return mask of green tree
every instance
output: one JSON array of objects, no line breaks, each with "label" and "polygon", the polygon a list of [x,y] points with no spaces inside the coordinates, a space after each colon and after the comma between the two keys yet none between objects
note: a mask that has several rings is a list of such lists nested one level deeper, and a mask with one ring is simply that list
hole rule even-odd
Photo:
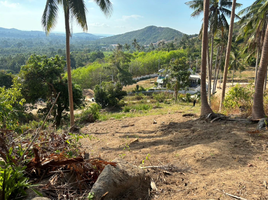
[{"label": "green tree", "polygon": [[7,89],[4,87],[0,87],[0,127],[4,129],[13,130],[17,127],[19,119],[19,112],[23,112],[23,105],[25,101],[22,96],[21,91],[19,84],[15,84],[15,86],[11,88]]},{"label": "green tree", "polygon": [[[228,9],[232,7],[233,4],[234,3],[228,0],[210,0],[209,12],[208,21],[208,26],[211,38],[211,55],[207,54],[208,60],[208,100],[210,105],[211,87],[212,72],[213,52],[214,52],[213,48],[214,36],[219,29],[221,31],[223,36],[224,30],[224,29],[228,29],[229,27],[226,17],[230,17],[231,13],[232,12]],[[200,15],[202,11],[203,7],[203,2],[199,0],[193,0],[185,3],[190,6],[190,8],[194,9],[194,12],[190,15],[194,17]],[[235,2],[236,7],[238,7],[242,5]],[[240,18],[236,15],[233,15],[238,18]]]},{"label": "green tree", "polygon": [[[41,98],[46,102],[46,107],[43,112],[47,113],[51,106],[58,93],[60,93],[59,97],[55,105],[55,109],[53,113],[56,121],[56,127],[60,126],[61,118],[62,120],[63,111],[69,109],[68,92],[68,86],[67,81],[62,78],[61,75],[64,71],[64,67],[66,63],[64,60],[64,57],[55,56],[54,58],[47,58],[46,56],[42,56],[32,55],[27,62],[27,64],[23,66],[19,74],[17,81],[21,83],[22,91],[21,90],[23,96],[26,100],[26,102],[34,104]],[[77,85],[72,85],[73,94],[74,98],[74,104],[75,108],[80,107],[83,103],[83,98],[82,91]]]},{"label": "green tree", "polygon": [[7,88],[10,88],[11,87],[13,82],[12,83],[13,77],[14,76],[10,73],[5,72],[7,71],[1,70],[0,71],[0,87],[4,87],[3,86]]},{"label": "green tree", "polygon": [[132,43],[133,47],[138,51],[140,50],[140,46],[137,41],[136,38],[135,38]]},{"label": "green tree", "polygon": [[172,85],[173,89],[174,87],[175,98],[175,102],[177,102],[178,92],[179,90],[184,89],[189,85],[189,80],[190,72],[188,71],[189,67],[186,63],[186,59],[185,57],[181,57],[183,58],[172,60],[171,59],[170,64],[167,70],[169,73],[170,71],[170,77],[168,81],[169,85]]},{"label": "green tree", "polygon": [[133,74],[129,73],[129,64],[131,60],[132,56],[131,54],[127,53],[125,53],[119,49],[115,49],[113,52],[113,53],[110,58],[112,65],[116,68],[118,73],[117,74],[118,81],[123,85],[129,85],[133,83],[132,79],[132,75]]},{"label": "green tree", "polygon": [[124,91],[122,91],[123,86],[118,81],[115,85],[111,82],[103,82],[99,85],[96,85],[94,89],[94,96],[96,103],[100,104],[103,107],[101,108],[117,106],[119,102],[127,93]]},{"label": "green tree", "polygon": [[[65,23],[66,43],[66,57],[67,63],[68,85],[69,102],[70,108],[70,125],[73,126],[74,124],[74,118],[73,107],[74,107],[72,87],[71,71],[70,48],[70,38],[71,34],[70,29],[70,16],[75,18],[78,23],[83,29],[85,31],[88,29],[86,19],[86,13],[85,15],[86,10],[84,0],[47,0],[44,12],[42,18],[42,24],[48,34],[55,25],[58,11],[58,5],[63,5]],[[105,14],[109,15],[112,7],[110,0],[97,0],[95,1],[98,5]]]},{"label": "green tree", "polygon": [[130,50],[130,45],[126,43],[124,45],[124,49],[128,51]]}]

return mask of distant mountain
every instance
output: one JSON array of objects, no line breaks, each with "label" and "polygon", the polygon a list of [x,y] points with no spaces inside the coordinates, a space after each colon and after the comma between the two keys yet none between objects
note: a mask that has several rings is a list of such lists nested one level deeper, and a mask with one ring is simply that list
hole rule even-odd
[{"label": "distant mountain", "polygon": [[[1,28],[0,26],[0,38],[12,38],[23,39],[32,38],[30,39],[39,38],[47,38],[45,32],[39,31],[24,31],[16,29],[11,29]],[[87,33],[74,33],[72,36],[72,38],[79,38],[89,40],[89,41],[96,40],[100,39],[102,37]],[[60,39],[60,38],[64,39],[65,38],[65,34],[63,33],[50,33],[49,36],[50,39],[55,38]]]},{"label": "distant mountain", "polygon": [[130,32],[123,34],[113,36],[104,38],[102,38],[99,40],[97,40],[98,43],[103,44],[115,44],[119,43],[123,45],[124,44],[126,43],[131,44],[135,38],[139,44],[144,45],[148,45],[151,43],[155,43],[162,40],[168,41],[173,40],[177,38],[179,42],[184,34],[181,32],[171,28],[163,27],[149,26],[144,28],[143,29]]}]

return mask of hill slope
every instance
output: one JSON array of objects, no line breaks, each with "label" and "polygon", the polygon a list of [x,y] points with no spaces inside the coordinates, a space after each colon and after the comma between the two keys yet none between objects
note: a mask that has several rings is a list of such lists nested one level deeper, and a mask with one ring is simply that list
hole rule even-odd
[{"label": "hill slope", "polygon": [[130,44],[132,43],[134,39],[136,39],[138,43],[144,45],[148,45],[151,43],[155,43],[161,40],[167,40],[165,41],[174,40],[176,37],[179,41],[180,40],[184,34],[181,32],[174,29],[152,26],[148,26],[143,29],[126,33],[105,38],[98,40],[101,44],[116,44],[118,43],[123,44],[127,43]]},{"label": "hill slope", "polygon": [[[0,38],[15,38],[19,39],[36,38],[47,38],[45,32],[39,31],[24,31],[16,29],[11,29],[1,28],[0,26]],[[96,40],[102,38],[100,37],[92,34],[86,33],[74,33],[72,37],[74,38],[78,38],[90,40]],[[60,39],[60,38],[65,40],[65,33],[50,33],[49,36],[49,38],[55,38]]]}]

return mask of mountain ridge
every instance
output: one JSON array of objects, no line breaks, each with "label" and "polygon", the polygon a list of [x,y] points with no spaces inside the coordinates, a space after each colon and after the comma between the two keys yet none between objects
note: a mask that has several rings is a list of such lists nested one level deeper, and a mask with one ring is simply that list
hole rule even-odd
[{"label": "mountain ridge", "polygon": [[[119,44],[117,43],[124,44],[126,43],[131,44],[135,38],[139,44],[144,45],[148,45],[151,43],[156,43],[161,40],[168,41],[177,39],[179,42],[182,37],[184,33],[174,29],[167,27],[159,27],[151,25],[153,26],[148,26],[142,29],[131,31],[124,33],[116,35],[104,37],[102,36],[106,34],[100,34],[96,35],[89,33],[84,33],[84,32],[72,34],[72,39],[77,39],[88,40],[90,43],[93,42],[104,45]],[[25,31],[13,28],[9,29],[4,28],[0,26],[0,38],[47,38],[45,31]],[[65,33],[50,33],[48,37],[52,39],[56,37],[57,39],[65,37]]]},{"label": "mountain ridge", "polygon": [[100,39],[97,41],[103,44],[116,44],[118,43],[123,44],[131,42],[136,38],[137,42],[143,45],[148,45],[151,43],[155,43],[162,40],[168,41],[176,39],[180,40],[184,34],[184,33],[181,32],[177,30],[167,27],[159,27],[151,25],[146,27],[145,28],[120,34]]}]

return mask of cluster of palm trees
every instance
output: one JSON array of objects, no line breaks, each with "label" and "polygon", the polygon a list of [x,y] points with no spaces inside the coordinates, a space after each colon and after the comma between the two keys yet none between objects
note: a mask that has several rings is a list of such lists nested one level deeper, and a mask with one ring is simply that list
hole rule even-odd
[{"label": "cluster of palm trees", "polygon": [[[73,17],[77,22],[86,32],[88,28],[87,26],[86,15],[86,9],[84,0],[47,0],[46,3],[45,9],[43,13],[42,20],[42,24],[47,34],[50,32],[55,25],[58,11],[58,5],[62,6],[63,8],[65,20],[66,43],[66,59],[67,63],[68,85],[69,102],[70,112],[70,124],[72,128],[74,125],[74,120],[73,97],[72,86],[71,71],[70,48],[70,38],[71,34],[70,29],[70,17]],[[111,14],[112,8],[112,4],[110,0],[94,0],[103,12],[107,16]]]},{"label": "cluster of palm trees", "polygon": [[[231,52],[233,36],[233,27],[235,18],[239,19],[240,30],[236,40],[244,40],[244,50],[248,55],[245,59],[256,55],[256,61],[255,91],[252,112],[253,119],[259,119],[265,117],[265,114],[263,104],[263,95],[266,79],[268,60],[268,28],[267,24],[268,16],[268,1],[264,0],[255,0],[252,5],[242,10],[236,16],[235,11],[236,8],[241,6],[243,4],[236,3],[236,0],[193,0],[186,3],[190,8],[194,9],[192,16],[200,15],[203,11],[204,16],[203,21],[203,25],[200,34],[202,36],[201,79],[201,116],[203,116],[213,112],[210,106],[211,85],[213,52],[214,54],[213,44],[217,44],[218,48],[215,64],[215,77],[218,77],[219,65],[218,54],[222,54],[226,51],[223,80],[223,89],[221,98],[220,109],[223,107],[228,69],[231,64],[235,67],[240,66],[239,55],[236,48]],[[206,92],[206,77],[208,71],[208,96]],[[229,32],[228,37],[228,42],[223,42],[227,31]],[[208,45],[211,38],[211,42],[210,55]],[[227,21],[226,17],[230,17],[230,27]],[[214,35],[219,35],[221,39],[215,39]],[[230,63],[230,56],[234,59]],[[215,91],[215,82],[212,91]]]}]

